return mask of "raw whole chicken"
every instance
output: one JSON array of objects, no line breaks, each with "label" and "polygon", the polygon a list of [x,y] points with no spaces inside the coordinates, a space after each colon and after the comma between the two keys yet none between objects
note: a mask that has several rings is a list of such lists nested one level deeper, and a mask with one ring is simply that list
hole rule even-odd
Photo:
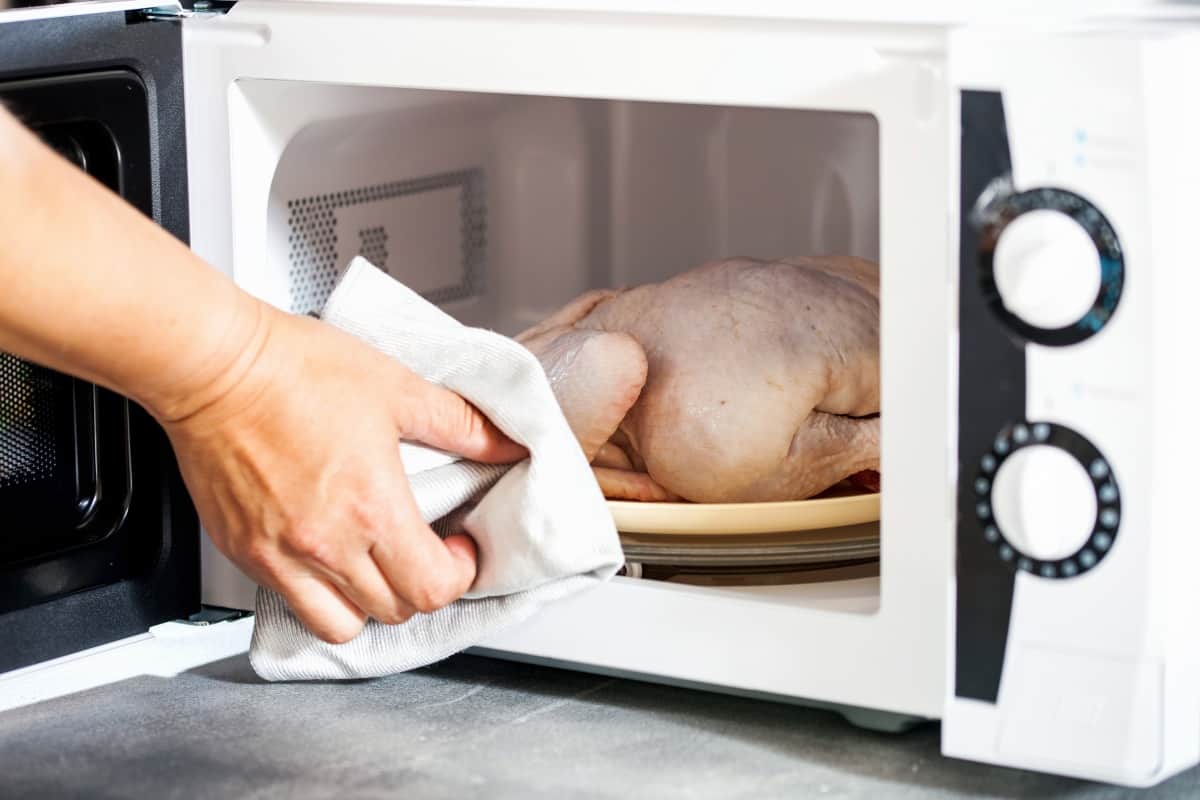
[{"label": "raw whole chicken", "polygon": [[740,258],[710,262],[660,283],[622,290],[597,290],[585,294],[516,338],[540,359],[556,396],[607,497],[648,501],[739,502],[806,499],[852,476],[864,486],[877,479],[880,454],[879,275],[876,263],[849,257],[815,257],[768,261]]}]

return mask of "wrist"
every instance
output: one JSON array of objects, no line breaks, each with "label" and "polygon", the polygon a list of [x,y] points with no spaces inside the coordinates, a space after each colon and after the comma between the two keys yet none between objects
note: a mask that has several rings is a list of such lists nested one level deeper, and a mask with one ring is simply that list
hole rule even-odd
[{"label": "wrist", "polygon": [[0,151],[10,156],[0,159],[0,217],[15,222],[0,229],[0,349],[104,386],[133,398],[163,423],[185,419],[214,403],[246,377],[281,313],[244,291],[131,206],[51,151],[0,107]]},{"label": "wrist", "polygon": [[145,379],[131,382],[146,388],[145,396],[135,397],[162,424],[177,424],[196,417],[222,401],[246,382],[268,341],[276,312],[265,303],[233,287],[229,304],[222,313],[208,315],[203,329],[187,336],[180,357],[169,372],[157,380]]}]

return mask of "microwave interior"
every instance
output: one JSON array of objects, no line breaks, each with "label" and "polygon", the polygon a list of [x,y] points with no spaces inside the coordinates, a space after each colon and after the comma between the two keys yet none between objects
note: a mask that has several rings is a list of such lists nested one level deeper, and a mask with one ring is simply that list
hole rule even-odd
[{"label": "microwave interior", "polygon": [[[319,310],[349,259],[360,254],[465,323],[515,335],[589,289],[651,284],[717,258],[839,254],[879,261],[879,126],[872,114],[477,93],[244,79],[234,89],[261,140],[281,143],[267,202],[265,264],[235,265],[235,276],[243,285],[282,308],[301,314]],[[623,535],[627,577],[690,585],[689,591],[735,592],[774,603],[866,613],[879,609],[879,522],[867,522],[829,530],[719,537]],[[239,141],[234,135],[232,160],[236,179]]]}]

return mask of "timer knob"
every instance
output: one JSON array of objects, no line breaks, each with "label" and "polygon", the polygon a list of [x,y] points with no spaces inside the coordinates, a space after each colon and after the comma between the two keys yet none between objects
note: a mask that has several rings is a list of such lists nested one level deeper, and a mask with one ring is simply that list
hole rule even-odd
[{"label": "timer knob", "polygon": [[1086,316],[1096,302],[1101,290],[1102,277],[1100,256],[1092,237],[1073,217],[1059,210],[1040,208],[1020,214],[1005,226],[996,243],[992,267],[996,290],[1003,306],[1013,315],[1034,328],[1052,330],[1071,326]]},{"label": "timer knob", "polygon": [[991,510],[997,525],[1012,546],[1029,558],[1046,561],[1062,559],[1075,553],[1087,543],[1097,523],[1097,498],[1092,478],[1075,456],[1055,445],[1036,444],[1017,449],[1003,461],[996,473],[991,489]]}]

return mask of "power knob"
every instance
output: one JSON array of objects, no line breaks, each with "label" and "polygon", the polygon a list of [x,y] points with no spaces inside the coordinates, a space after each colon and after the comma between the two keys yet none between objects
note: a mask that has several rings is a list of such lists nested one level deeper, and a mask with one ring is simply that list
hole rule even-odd
[{"label": "power knob", "polygon": [[1090,203],[1078,195],[1061,189],[1044,188],[1000,196],[990,202],[981,217],[988,222],[981,238],[980,260],[982,289],[995,313],[1024,339],[1057,347],[1077,343],[1097,333],[1111,318],[1121,294],[1124,277],[1124,257],[1111,223]]},{"label": "power knob", "polygon": [[1007,539],[1020,553],[1035,559],[1048,561],[1061,559],[1079,550],[1089,538],[1096,523],[1097,502],[1092,482],[1082,465],[1066,451],[1049,445],[1035,445],[1020,449],[1004,462],[997,472],[991,494],[992,511],[996,523]]},{"label": "power knob", "polygon": [[1069,215],[1057,210],[1038,209],[1019,216],[1003,229],[996,246],[993,265],[995,286],[1004,308],[1029,325],[1042,329],[1055,329],[1071,325],[1088,314],[1099,292],[1101,281],[1099,254],[1087,232]]},{"label": "power knob", "polygon": [[1109,463],[1091,442],[1068,427],[1046,422],[1019,422],[1005,427],[996,436],[990,450],[981,457],[975,482],[976,512],[985,539],[996,547],[999,558],[1014,567],[1046,578],[1070,578],[1094,568],[1113,548],[1121,520],[1120,493]]}]

